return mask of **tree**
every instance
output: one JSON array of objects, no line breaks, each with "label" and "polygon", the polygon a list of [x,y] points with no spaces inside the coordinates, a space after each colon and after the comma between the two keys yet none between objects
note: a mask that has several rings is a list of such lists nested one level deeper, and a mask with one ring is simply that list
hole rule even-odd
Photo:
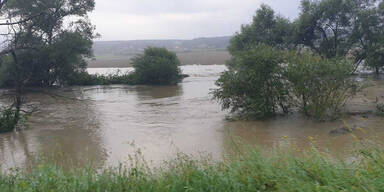
[{"label": "tree", "polygon": [[307,116],[320,120],[327,120],[331,118],[336,118],[342,110],[347,100],[357,92],[358,88],[357,84],[350,76],[352,69],[352,65],[345,59],[336,58],[330,59],[308,52],[299,52],[295,51],[281,50],[261,44],[253,49],[239,52],[233,56],[233,60],[236,65],[222,75],[216,83],[218,87],[213,93],[215,99],[221,103],[223,109],[230,109],[232,113],[236,112],[241,116],[262,118],[269,117],[282,112],[287,113],[292,109],[299,108]]},{"label": "tree", "polygon": [[[361,43],[354,38],[353,37],[353,33],[358,16],[361,11],[375,6],[376,0],[323,0],[319,1],[307,0],[303,0],[301,4],[301,10],[300,17],[295,22],[297,26],[296,44],[301,44],[309,47],[318,54],[328,58],[341,57],[345,56],[356,48],[356,43]],[[366,58],[357,58],[357,63]]]},{"label": "tree", "polygon": [[284,68],[281,64],[285,62],[285,60],[283,52],[269,46],[261,44],[252,49],[240,52],[234,55],[233,58],[236,67],[224,73],[216,83],[219,88],[213,92],[214,98],[222,103],[222,109],[230,109],[233,114],[235,112],[242,116],[251,116],[261,118],[268,117],[277,113],[279,110],[287,113],[291,103],[291,98],[289,95],[289,89],[283,76],[284,72]]},{"label": "tree", "polygon": [[352,35],[353,42],[357,42],[356,47],[355,55],[362,60],[364,60],[366,65],[374,69],[378,75],[379,71],[384,65],[384,12],[383,10],[384,6],[384,2],[380,2],[379,6],[374,6],[363,9],[358,12],[357,17],[354,23],[354,27]]},{"label": "tree", "polygon": [[[34,15],[40,15],[18,25],[7,48],[12,51],[20,47],[26,47],[28,50],[19,51],[15,51],[11,54],[14,58],[14,68],[19,64],[19,69],[27,71],[30,76],[23,76],[24,84],[29,85],[44,87],[52,86],[54,84],[63,84],[70,74],[78,70],[84,70],[86,66],[85,58],[92,56],[92,43],[94,36],[94,28],[87,18],[87,13],[94,9],[94,0],[83,0],[79,1],[69,0],[14,0],[9,2],[6,7],[8,17],[25,18],[30,18]],[[66,18],[79,18],[72,22],[67,26],[63,25]],[[34,58],[23,57],[23,59],[17,59],[19,54],[33,54]],[[31,66],[30,63],[35,63],[35,66]]]},{"label": "tree", "polygon": [[180,62],[175,53],[171,52],[164,48],[156,48],[150,47],[146,48],[143,55],[136,56],[132,61],[135,70],[134,75],[138,84],[168,85],[171,84],[171,85],[179,83],[183,78],[183,76],[179,67]]},{"label": "tree", "polygon": [[[87,17],[87,13],[93,10],[95,5],[94,0],[10,0],[0,2],[1,10],[0,14],[7,19],[8,33],[5,34],[7,40],[4,45],[5,49],[0,52],[0,62],[2,86],[7,86],[15,88],[15,100],[13,106],[15,109],[15,121],[19,120],[21,107],[23,100],[21,95],[25,86],[35,86],[44,87],[51,86],[55,84],[64,84],[70,74],[81,70],[85,70],[86,64],[84,58],[92,56],[92,41],[94,37],[94,26],[92,26]],[[64,25],[64,20],[71,21],[69,26]]]},{"label": "tree", "polygon": [[273,9],[268,6],[264,4],[257,10],[255,15],[251,24],[247,25],[243,25],[240,32],[235,34],[230,43],[229,50],[231,54],[235,54],[236,52],[245,50],[253,48],[261,43],[282,49],[294,46],[292,40],[293,40],[294,28],[291,22],[287,19],[283,17],[276,15]]}]

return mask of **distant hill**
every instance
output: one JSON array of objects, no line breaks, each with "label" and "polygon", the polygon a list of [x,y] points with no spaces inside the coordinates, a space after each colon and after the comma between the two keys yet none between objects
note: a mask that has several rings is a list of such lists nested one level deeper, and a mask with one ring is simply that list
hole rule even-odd
[{"label": "distant hill", "polygon": [[189,40],[142,40],[120,41],[98,41],[94,42],[94,52],[96,56],[101,55],[128,55],[140,53],[147,47],[151,46],[154,47],[163,47],[176,52],[181,52],[201,50],[224,50],[228,47],[231,36],[226,36],[224,37],[200,38]]},{"label": "distant hill", "polygon": [[223,37],[200,38],[189,40],[143,40],[121,41],[95,41],[93,48],[96,59],[88,63],[89,67],[130,67],[130,59],[136,55],[142,53],[145,48],[150,46],[155,47],[163,47],[168,49],[177,53],[183,65],[192,64],[224,64],[230,57],[229,53],[226,50],[229,44],[231,38],[230,36]]}]

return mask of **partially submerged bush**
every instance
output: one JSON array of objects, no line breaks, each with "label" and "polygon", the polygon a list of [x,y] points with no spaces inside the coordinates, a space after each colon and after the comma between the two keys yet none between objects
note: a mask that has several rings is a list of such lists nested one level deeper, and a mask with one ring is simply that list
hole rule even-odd
[{"label": "partially submerged bush", "polygon": [[3,108],[5,109],[0,109],[0,133],[9,132],[14,130],[17,124],[18,120],[15,119],[16,115],[16,111],[12,109],[7,108],[9,109]]},{"label": "partially submerged bush", "polygon": [[336,117],[341,111],[347,100],[356,93],[358,87],[355,81],[349,78],[353,68],[346,60],[332,59],[327,59],[308,53],[301,54],[294,52],[280,51],[265,45],[260,45],[253,49],[236,53],[230,63],[230,70],[224,73],[216,83],[219,88],[214,91],[214,98],[220,101],[224,109],[229,109],[233,112],[237,112],[244,116],[267,117],[279,112],[283,112],[287,113],[291,108],[296,107],[301,108],[306,115],[321,120]]},{"label": "partially submerged bush", "polygon": [[144,50],[144,54],[136,57],[131,61],[135,70],[134,74],[138,84],[163,85],[170,85],[179,83],[184,77],[181,73],[181,69],[179,68],[180,62],[175,53],[171,52],[164,48],[156,48],[150,47]]},{"label": "partially submerged bush", "polygon": [[265,117],[273,115],[280,109],[285,112],[289,110],[291,97],[289,95],[289,88],[287,87],[287,83],[282,75],[284,72],[284,68],[280,65],[284,62],[284,58],[279,51],[276,51],[270,47],[262,45],[254,49],[235,54],[231,62],[231,70],[224,73],[216,83],[219,88],[213,92],[214,98],[220,101],[224,109],[229,109],[233,112],[239,112],[241,115],[261,117]]},{"label": "partially submerged bush", "polygon": [[132,62],[135,69],[135,71],[131,73],[120,73],[120,71],[113,74],[105,75],[94,74],[90,74],[85,71],[76,72],[72,74],[67,82],[68,85],[101,85],[120,84],[135,85],[139,84],[156,85],[173,85],[178,83],[184,78],[188,76],[181,74],[181,69],[179,68],[180,62],[177,57],[175,53],[171,52],[164,48],[154,48],[148,47],[145,51],[143,55],[140,55],[134,58]]},{"label": "partially submerged bush", "polygon": [[328,59],[308,53],[300,54],[294,53],[289,56],[290,61],[288,66],[286,75],[288,80],[292,86],[292,93],[297,98],[299,106],[307,116],[315,117],[317,119],[324,120],[330,118],[335,118],[339,115],[347,100],[357,93],[358,87],[357,83],[350,76],[353,70],[352,66],[346,59]]}]

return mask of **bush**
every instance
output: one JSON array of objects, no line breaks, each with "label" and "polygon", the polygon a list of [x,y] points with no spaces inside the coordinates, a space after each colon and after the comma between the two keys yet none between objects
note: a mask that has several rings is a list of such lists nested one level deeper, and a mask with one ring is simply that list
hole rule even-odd
[{"label": "bush", "polygon": [[16,119],[15,121],[16,113],[14,110],[10,109],[0,109],[0,133],[9,132],[14,130],[16,126],[18,121]]},{"label": "bush", "polygon": [[144,50],[144,54],[136,57],[132,60],[133,67],[135,68],[135,72],[133,73],[138,84],[163,85],[171,85],[179,83],[183,78],[183,76],[179,67],[180,62],[175,53],[171,52],[164,48],[154,48],[150,47]]},{"label": "bush", "polygon": [[220,101],[224,109],[229,109],[233,112],[237,112],[242,116],[254,116],[262,118],[273,115],[279,110],[287,113],[291,102],[288,85],[282,74],[284,73],[284,69],[281,65],[285,60],[280,51],[277,51],[270,47],[263,45],[261,45],[251,50],[241,52],[233,56],[231,63],[230,71],[224,73],[216,83],[219,88],[213,92],[214,98]]},{"label": "bush", "polygon": [[358,90],[358,86],[356,82],[350,78],[353,68],[351,64],[344,59],[328,59],[308,53],[300,54],[294,53],[289,56],[290,61],[288,66],[286,75],[289,82],[291,83],[293,95],[297,98],[299,106],[307,116],[314,117],[320,120],[324,120],[330,118],[335,118],[342,113],[341,111],[347,100],[354,95],[355,95]]},{"label": "bush", "polygon": [[327,59],[308,53],[300,54],[296,52],[280,51],[265,45],[260,45],[253,49],[236,53],[230,63],[229,71],[224,73],[216,83],[219,88],[213,92],[214,98],[221,102],[223,109],[229,109],[233,112],[237,112],[243,116],[266,117],[270,116],[282,111],[287,113],[292,107],[301,108],[306,115],[320,120],[324,120],[330,117],[334,118],[340,113],[347,100],[357,92],[358,87],[355,81],[349,78],[353,68],[346,60],[332,59]]}]

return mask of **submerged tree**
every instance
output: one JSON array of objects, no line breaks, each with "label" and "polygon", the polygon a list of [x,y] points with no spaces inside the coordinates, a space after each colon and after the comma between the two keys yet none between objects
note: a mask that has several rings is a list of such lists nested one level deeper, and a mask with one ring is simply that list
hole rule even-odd
[{"label": "submerged tree", "polygon": [[356,94],[359,89],[358,83],[350,77],[353,67],[347,59],[339,58],[328,59],[308,52],[302,53],[291,52],[287,57],[287,64],[286,71],[284,75],[290,86],[290,91],[297,102],[295,102],[296,106],[300,108],[305,115],[320,120],[336,119],[341,113],[344,106],[349,99]]},{"label": "submerged tree", "polygon": [[296,108],[301,109],[304,114],[319,120],[325,120],[336,118],[341,112],[347,100],[357,92],[358,86],[356,82],[349,78],[353,67],[347,60],[338,58],[330,59],[308,52],[301,52],[281,50],[261,44],[250,50],[240,52],[233,56],[233,60],[236,65],[228,71],[224,73],[216,83],[218,87],[213,93],[215,99],[219,101],[222,105],[223,109],[229,109],[243,117],[256,117],[260,118],[269,117],[279,113],[287,113],[292,109]]},{"label": "submerged tree", "polygon": [[251,24],[242,26],[240,32],[235,34],[230,43],[229,51],[232,55],[232,60],[227,64],[229,71],[224,73],[216,83],[219,88],[214,91],[214,97],[222,103],[223,108],[242,114],[261,116],[269,116],[279,110],[286,112],[290,106],[299,107],[306,115],[320,119],[325,119],[336,116],[341,110],[345,103],[358,89],[357,83],[350,79],[350,75],[355,72],[360,63],[364,63],[378,72],[384,65],[384,1],[380,0],[302,0],[300,16],[292,22],[275,14],[270,7],[263,5],[256,13]]},{"label": "submerged tree", "polygon": [[229,109],[233,112],[239,113],[242,116],[250,116],[263,118],[276,114],[279,110],[287,113],[290,107],[292,99],[291,99],[288,85],[283,76],[285,68],[281,64],[285,62],[285,58],[283,52],[269,46],[261,44],[250,50],[240,52],[233,56],[233,61],[236,67],[224,73],[216,83],[219,88],[213,92],[214,98],[221,102],[223,109]]},{"label": "submerged tree", "polygon": [[171,52],[164,48],[156,48],[150,47],[145,49],[144,54],[137,56],[132,60],[133,66],[135,69],[134,76],[138,84],[166,85],[171,85],[179,83],[183,79],[183,75],[181,73],[181,69],[179,68],[180,62],[178,58],[175,53]]},{"label": "submerged tree", "polygon": [[[23,91],[26,86],[48,87],[48,86],[64,84],[68,77],[73,73],[80,70],[84,70],[86,66],[85,58],[92,56],[92,41],[94,37],[94,27],[88,20],[87,13],[93,10],[95,5],[94,0],[11,0],[2,2],[1,16],[7,20],[8,31],[5,35],[6,40],[4,44],[4,48],[0,53],[1,87],[7,87],[14,88],[15,92],[15,100],[13,106],[15,109],[15,120],[19,119],[21,105],[23,101],[21,96]],[[68,25],[64,24],[67,22],[71,23]]]}]

